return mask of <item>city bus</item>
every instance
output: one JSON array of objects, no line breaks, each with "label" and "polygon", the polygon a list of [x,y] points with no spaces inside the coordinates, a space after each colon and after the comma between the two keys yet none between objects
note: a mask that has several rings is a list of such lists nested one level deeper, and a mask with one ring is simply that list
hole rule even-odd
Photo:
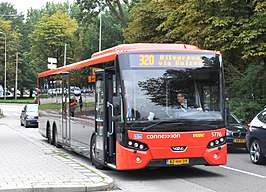
[{"label": "city bus", "polygon": [[[227,160],[226,128],[224,86],[224,77],[222,57],[220,51],[203,50],[195,46],[186,44],[171,44],[138,43],[134,44],[123,44],[95,53],[89,59],[44,72],[38,74],[39,132],[53,145],[67,148],[91,159],[94,166],[99,169],[109,168],[117,170],[129,170],[142,169],[148,167],[167,167],[201,165],[215,166],[226,164]],[[180,107],[180,92],[185,99],[186,107]],[[189,106],[189,102],[194,104]]]}]

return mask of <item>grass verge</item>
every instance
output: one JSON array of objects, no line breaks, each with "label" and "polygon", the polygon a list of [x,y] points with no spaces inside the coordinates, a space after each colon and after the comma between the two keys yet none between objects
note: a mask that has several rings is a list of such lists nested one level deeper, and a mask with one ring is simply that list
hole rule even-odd
[{"label": "grass verge", "polygon": [[0,103],[18,103],[33,104],[34,102],[34,98],[26,98],[20,99],[20,98],[16,100],[14,99],[9,99],[3,100],[5,99],[0,99]]}]

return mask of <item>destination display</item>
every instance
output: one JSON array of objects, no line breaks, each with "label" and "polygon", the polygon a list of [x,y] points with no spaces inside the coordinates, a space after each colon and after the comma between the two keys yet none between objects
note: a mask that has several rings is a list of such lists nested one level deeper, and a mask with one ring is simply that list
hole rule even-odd
[{"label": "destination display", "polygon": [[144,68],[155,67],[183,67],[187,68],[202,67],[208,65],[213,65],[214,55],[204,55],[194,54],[166,53],[156,53],[154,54],[131,54],[129,55],[130,67],[135,68],[139,68],[146,67]]}]

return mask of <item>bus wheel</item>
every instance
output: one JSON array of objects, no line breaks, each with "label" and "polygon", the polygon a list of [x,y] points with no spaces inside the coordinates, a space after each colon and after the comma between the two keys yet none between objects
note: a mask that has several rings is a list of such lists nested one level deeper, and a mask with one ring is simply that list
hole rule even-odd
[{"label": "bus wheel", "polygon": [[50,127],[48,127],[47,130],[48,143],[51,144],[52,144],[52,133]]},{"label": "bus wheel", "polygon": [[56,127],[53,129],[53,143],[57,148],[61,148],[62,146],[59,144],[58,139],[58,135]]},{"label": "bus wheel", "polygon": [[105,169],[105,166],[98,162],[97,163],[96,156],[96,136],[94,135],[91,141],[90,150],[90,156],[92,163],[96,168],[101,170]]}]

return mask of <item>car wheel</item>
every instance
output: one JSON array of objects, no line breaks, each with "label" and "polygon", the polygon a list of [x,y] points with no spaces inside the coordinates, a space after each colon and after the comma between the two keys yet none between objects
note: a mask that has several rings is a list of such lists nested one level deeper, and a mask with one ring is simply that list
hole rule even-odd
[{"label": "car wheel", "polygon": [[101,170],[105,169],[105,166],[98,162],[97,163],[96,156],[96,136],[94,135],[91,142],[90,149],[90,156],[92,163],[96,168]]},{"label": "car wheel", "polygon": [[266,160],[265,159],[265,158],[262,153],[261,148],[262,150],[260,142],[258,140],[254,140],[251,145],[250,148],[250,157],[251,161],[255,164],[264,164]]},{"label": "car wheel", "polygon": [[26,128],[30,127],[27,125],[27,121],[25,121],[25,128]]},{"label": "car wheel", "polygon": [[24,126],[24,123],[23,125],[22,120],[20,120],[21,126]]}]

